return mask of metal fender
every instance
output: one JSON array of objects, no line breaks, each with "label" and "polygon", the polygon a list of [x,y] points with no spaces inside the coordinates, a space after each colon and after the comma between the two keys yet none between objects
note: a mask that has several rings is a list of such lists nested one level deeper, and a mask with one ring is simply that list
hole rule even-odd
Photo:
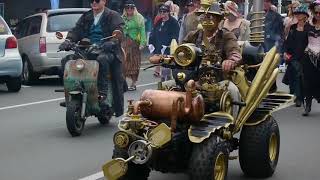
[{"label": "metal fender", "polygon": [[194,143],[200,143],[204,141],[206,139],[210,137],[210,135],[221,129],[226,129],[232,124],[233,124],[234,119],[230,114],[223,112],[216,112],[209,114],[205,115],[201,121],[195,125],[191,125],[188,131],[189,140]]}]

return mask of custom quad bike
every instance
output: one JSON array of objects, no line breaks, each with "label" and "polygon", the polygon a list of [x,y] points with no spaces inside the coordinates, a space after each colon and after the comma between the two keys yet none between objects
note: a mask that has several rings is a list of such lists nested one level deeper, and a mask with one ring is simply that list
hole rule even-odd
[{"label": "custom quad bike", "polygon": [[[111,79],[108,82],[108,89],[109,89],[107,97],[103,97],[99,95],[98,90],[97,82],[98,80],[99,64],[96,60],[89,60],[89,56],[93,54],[98,55],[101,51],[101,47],[94,44],[90,44],[89,40],[85,39],[77,43],[71,43],[71,50],[74,51],[76,56],[81,58],[75,60],[71,60],[66,63],[65,68],[63,79],[64,85],[64,90],[60,90],[60,92],[65,92],[66,102],[66,122],[67,128],[69,132],[72,136],[80,136],[84,128],[85,122],[88,117],[92,116],[96,116],[102,125],[108,124],[113,114],[112,106],[113,102],[111,77],[105,77]],[[102,111],[101,106],[102,101],[109,106],[109,111]],[[108,37],[101,40],[101,41],[105,41],[117,36],[117,34],[122,32],[114,32],[113,36]],[[63,37],[62,33],[57,32],[56,34],[57,38],[62,39]]]},{"label": "custom quad bike", "polygon": [[[241,168],[246,175],[254,177],[270,177],[274,172],[278,162],[280,143],[279,129],[276,120],[272,117],[271,113],[280,107],[292,101],[293,96],[282,93],[268,93],[278,74],[277,66],[280,56],[274,48],[267,53],[252,82],[248,81],[245,75],[250,66],[244,65],[239,67],[227,74],[222,73],[219,61],[215,58],[204,60],[202,50],[193,44],[184,44],[176,47],[172,56],[155,56],[149,60],[154,63],[160,62],[163,67],[172,68],[175,81],[175,85],[165,82],[160,84],[159,90],[145,90],[138,102],[129,101],[128,110],[124,118],[118,124],[119,131],[114,136],[114,145],[113,160],[103,165],[103,171],[106,178],[110,180],[118,179],[127,180],[147,180],[151,169],[165,173],[187,172],[192,180],[223,180],[227,178],[228,160],[238,158],[229,156],[232,151],[239,150],[239,157]],[[236,85],[241,95],[241,100],[235,100],[228,88],[230,82]],[[234,108],[239,108],[238,115],[233,114]],[[241,131],[240,138],[234,136]],[[221,73],[225,80],[221,83]]]},{"label": "custom quad bike", "polygon": [[[129,101],[128,110],[123,119],[119,121],[119,131],[114,134],[114,143],[113,160],[109,161],[102,167],[105,177],[109,180],[147,180],[151,169],[165,173],[187,173],[191,180],[226,180],[229,160],[239,159],[241,168],[246,175],[250,177],[266,178],[272,176],[275,171],[278,162],[280,145],[280,133],[276,120],[272,117],[273,112],[293,102],[293,96],[285,93],[269,91],[276,80],[279,71],[277,67],[280,57],[275,48],[264,54],[259,45],[263,40],[263,1],[254,0],[252,27],[250,42],[243,45],[244,64],[229,73],[222,73],[221,68],[221,59],[216,51],[207,47],[198,47],[194,44],[184,44],[177,46],[174,42],[170,48],[172,56],[155,56],[150,58],[150,62],[172,69],[174,82],[160,82],[158,90],[145,90],[138,101]],[[261,63],[252,63],[251,61],[261,56]],[[238,156],[231,156],[230,153],[238,149]],[[234,94],[234,89],[242,96],[238,99]],[[237,88],[230,88],[231,84]],[[236,136],[239,132],[241,136]]]}]

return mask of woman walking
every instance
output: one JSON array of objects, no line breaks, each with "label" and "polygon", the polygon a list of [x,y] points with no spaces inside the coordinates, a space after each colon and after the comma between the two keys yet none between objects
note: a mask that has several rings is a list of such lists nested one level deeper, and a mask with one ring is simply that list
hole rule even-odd
[{"label": "woman walking", "polygon": [[305,51],[305,58],[303,62],[303,75],[304,73],[303,81],[303,85],[305,105],[305,111],[303,114],[304,116],[308,116],[311,110],[312,103],[312,99],[315,98],[320,103],[320,83],[319,79],[320,75],[320,0],[317,0],[310,4],[310,9],[313,16],[310,29],[308,33],[308,43],[307,47]]},{"label": "woman walking", "polygon": [[302,90],[302,69],[301,64],[304,55],[304,51],[307,46],[308,42],[308,33],[306,30],[311,26],[307,23],[308,17],[308,7],[304,5],[301,5],[294,9],[293,14],[297,22],[296,24],[291,25],[290,29],[288,33],[288,36],[284,43],[284,59],[288,65],[286,73],[289,83],[290,94],[294,94],[296,97],[295,104],[296,102],[296,107],[300,107],[303,101]]},{"label": "woman walking", "polygon": [[125,22],[124,31],[125,36],[125,40],[123,41],[122,46],[124,49],[126,57],[124,64],[124,71],[125,77],[131,78],[131,84],[128,88],[129,91],[133,91],[136,90],[136,83],[138,79],[141,62],[141,50],[145,47],[146,43],[145,25],[144,18],[137,10],[133,0],[129,0],[125,2],[125,6],[123,14],[123,18]]}]

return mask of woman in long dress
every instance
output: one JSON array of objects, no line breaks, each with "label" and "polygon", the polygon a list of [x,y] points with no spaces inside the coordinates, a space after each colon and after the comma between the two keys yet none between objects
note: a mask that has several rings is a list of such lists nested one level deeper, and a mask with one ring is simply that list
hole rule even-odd
[{"label": "woman in long dress", "polygon": [[129,91],[133,91],[136,90],[136,83],[138,79],[141,62],[141,50],[145,47],[146,43],[145,23],[144,18],[137,10],[135,5],[132,0],[125,1],[125,6],[123,16],[122,16],[125,22],[124,31],[125,36],[125,40],[123,41],[122,46],[124,49],[126,56],[124,63],[124,73],[126,77],[131,79],[131,84],[128,88]]}]

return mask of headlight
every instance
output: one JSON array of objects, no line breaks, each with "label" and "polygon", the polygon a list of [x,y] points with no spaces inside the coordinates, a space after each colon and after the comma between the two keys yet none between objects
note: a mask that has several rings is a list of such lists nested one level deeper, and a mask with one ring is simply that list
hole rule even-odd
[{"label": "headlight", "polygon": [[195,61],[196,57],[196,53],[194,47],[193,48],[192,44],[185,44],[181,45],[175,50],[174,55],[175,60],[176,64],[181,65],[179,66],[185,67],[190,65]]},{"label": "headlight", "polygon": [[76,68],[78,71],[82,71],[83,70],[85,65],[83,61],[82,60],[78,60],[76,63]]}]

